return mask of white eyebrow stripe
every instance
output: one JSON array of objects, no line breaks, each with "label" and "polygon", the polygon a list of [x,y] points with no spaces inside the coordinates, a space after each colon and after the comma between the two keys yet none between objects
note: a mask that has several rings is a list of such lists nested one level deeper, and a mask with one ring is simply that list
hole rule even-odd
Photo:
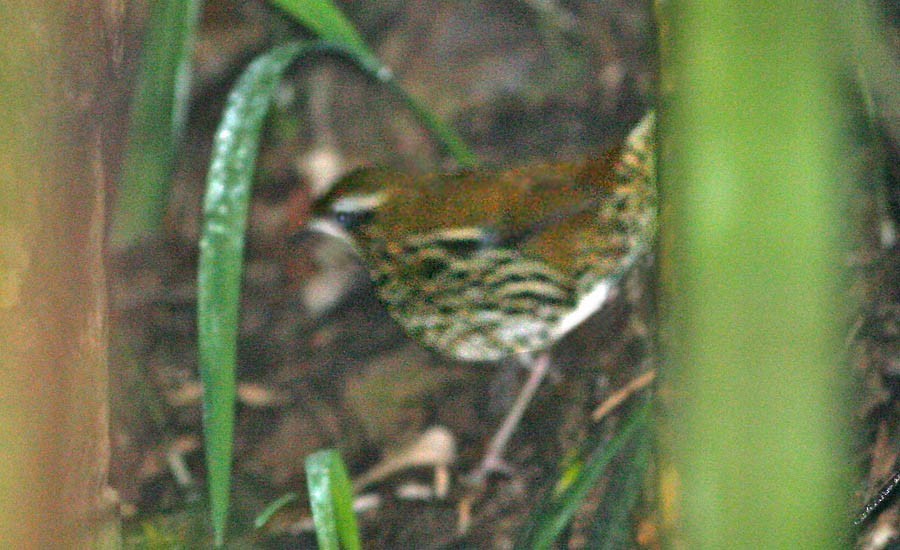
[{"label": "white eyebrow stripe", "polygon": [[385,202],[388,194],[384,191],[380,191],[364,195],[356,195],[338,198],[332,203],[332,210],[336,212],[357,212],[361,211],[374,210]]}]

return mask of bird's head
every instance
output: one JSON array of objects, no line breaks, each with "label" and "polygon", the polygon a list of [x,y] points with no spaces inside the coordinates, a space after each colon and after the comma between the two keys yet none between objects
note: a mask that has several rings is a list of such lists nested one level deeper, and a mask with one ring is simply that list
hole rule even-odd
[{"label": "bird's head", "polygon": [[409,176],[400,172],[384,168],[367,167],[353,170],[336,182],[329,192],[316,201],[313,211],[314,216],[307,226],[309,230],[335,237],[352,245],[360,251],[371,238],[373,229],[385,207],[408,183]]}]

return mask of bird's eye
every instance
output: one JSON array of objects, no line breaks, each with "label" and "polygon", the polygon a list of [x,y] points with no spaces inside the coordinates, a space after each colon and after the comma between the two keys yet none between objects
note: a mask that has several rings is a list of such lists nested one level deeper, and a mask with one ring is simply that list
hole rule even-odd
[{"label": "bird's eye", "polygon": [[355,211],[339,211],[334,214],[335,221],[348,231],[354,230],[367,223],[372,219],[374,212],[370,210],[359,210]]}]

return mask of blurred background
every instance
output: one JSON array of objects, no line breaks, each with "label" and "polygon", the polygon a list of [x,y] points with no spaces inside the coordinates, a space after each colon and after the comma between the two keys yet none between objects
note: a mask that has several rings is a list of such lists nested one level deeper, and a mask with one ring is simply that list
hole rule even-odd
[{"label": "blurred background", "polygon": [[[379,303],[361,265],[344,246],[321,238],[291,239],[309,217],[312,201],[338,176],[360,165],[387,165],[418,173],[453,170],[456,166],[415,120],[404,104],[342,60],[325,57],[306,59],[291,70],[269,115],[251,203],[239,346],[239,396],[234,507],[238,521],[246,522],[271,501],[289,491],[305,493],[303,459],[318,449],[337,446],[355,475],[413,442],[428,426],[444,425],[459,446],[454,472],[471,469],[518,388],[518,373],[493,366],[452,363],[429,353],[405,336]],[[656,65],[655,31],[649,2],[603,1],[389,1],[337,3],[407,90],[453,126],[487,166],[502,167],[596,156],[616,144],[654,102]],[[254,56],[305,31],[265,1],[210,1],[201,15],[188,122],[161,235],[115,251],[111,264],[112,485],[118,490],[124,512],[138,524],[152,518],[175,518],[203,493],[200,392],[196,361],[195,282],[201,203],[213,132],[234,79]],[[379,504],[360,516],[364,537],[375,548],[421,548],[464,543],[477,548],[507,548],[540,495],[551,489],[561,459],[592,431],[614,431],[614,420],[598,428],[588,420],[593,408],[647,366],[654,284],[646,269],[625,280],[618,299],[556,347],[554,376],[540,391],[507,455],[515,469],[483,495],[464,540],[456,535],[461,489],[452,483],[449,498],[423,501],[396,491],[430,482],[432,471],[419,468],[390,477],[374,488]],[[866,473],[860,492],[888,477],[900,447],[897,395],[900,390],[900,261],[894,230],[900,205],[897,119],[900,105],[880,105],[884,124],[878,140],[855,152],[890,168],[861,201],[867,205],[867,240],[857,258],[867,304],[850,339],[857,367],[869,383],[861,410],[859,469]],[[315,547],[302,501],[279,514],[256,543],[264,547]],[[566,547],[583,548],[595,511],[589,505],[575,518]],[[900,9],[884,2],[890,46],[900,52]],[[655,546],[651,511],[637,519],[636,544]],[[897,532],[898,513],[895,505],[877,520]],[[589,499],[596,507],[614,480],[604,480]]]}]

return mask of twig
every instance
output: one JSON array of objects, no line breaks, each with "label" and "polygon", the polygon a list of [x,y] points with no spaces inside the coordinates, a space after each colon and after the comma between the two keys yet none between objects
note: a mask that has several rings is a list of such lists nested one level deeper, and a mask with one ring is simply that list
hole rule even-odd
[{"label": "twig", "polygon": [[655,380],[656,373],[655,369],[647,372],[631,380],[624,386],[612,394],[602,403],[595,409],[591,416],[592,422],[598,422],[623,403],[628,398],[633,394],[643,389],[649,385]]}]

